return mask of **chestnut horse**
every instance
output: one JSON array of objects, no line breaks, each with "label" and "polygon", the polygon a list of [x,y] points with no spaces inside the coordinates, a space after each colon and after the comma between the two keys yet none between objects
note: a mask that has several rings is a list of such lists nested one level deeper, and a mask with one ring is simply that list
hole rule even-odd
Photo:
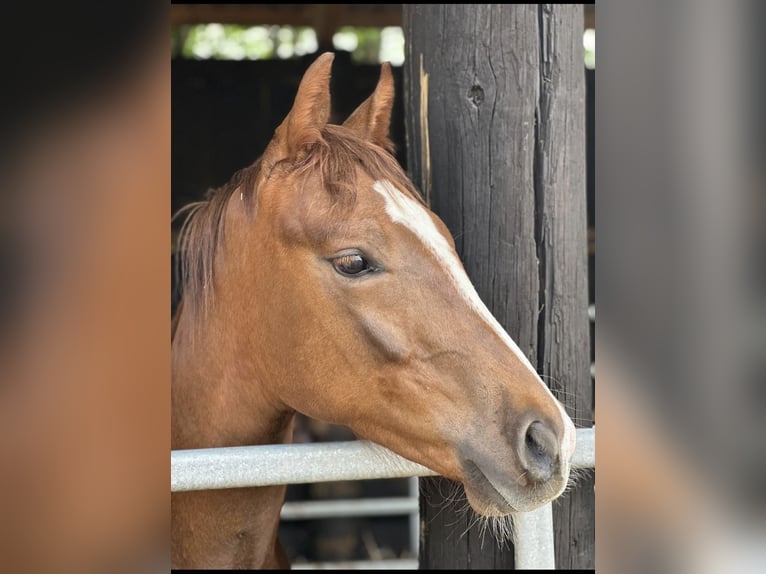
[{"label": "chestnut horse", "polygon": [[[291,442],[294,412],[351,428],[358,437],[370,439],[463,485],[471,507],[482,516],[501,516],[534,509],[559,496],[567,485],[575,438],[574,425],[522,352],[481,301],[464,270],[447,227],[429,210],[394,158],[388,134],[394,94],[390,65],[384,64],[375,92],[341,125],[329,125],[330,104],[329,81],[333,54],[321,55],[304,74],[292,108],[258,162],[240,172],[190,215],[182,234],[184,293],[172,334],[172,449],[181,449]],[[285,486],[174,493],[172,497],[172,561],[175,568],[261,568],[289,566],[276,536]]]}]

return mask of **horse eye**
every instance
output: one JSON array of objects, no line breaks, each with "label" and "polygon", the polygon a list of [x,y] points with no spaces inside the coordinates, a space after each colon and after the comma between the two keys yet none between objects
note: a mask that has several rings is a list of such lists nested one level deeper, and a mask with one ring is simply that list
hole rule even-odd
[{"label": "horse eye", "polygon": [[372,270],[372,268],[367,260],[362,255],[356,254],[349,254],[337,257],[332,260],[334,268],[341,274],[347,276],[360,276]]}]

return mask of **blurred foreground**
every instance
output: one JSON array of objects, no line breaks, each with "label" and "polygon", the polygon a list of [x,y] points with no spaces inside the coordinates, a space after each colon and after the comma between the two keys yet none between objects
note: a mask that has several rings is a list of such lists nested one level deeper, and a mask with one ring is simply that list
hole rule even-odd
[{"label": "blurred foreground", "polygon": [[110,5],[102,15],[100,8],[68,3],[33,14],[7,14],[2,50],[14,65],[4,69],[0,171],[0,426],[0,553],[4,572],[155,572],[169,569],[169,301],[170,78],[168,20],[136,3],[129,12]]},{"label": "blurred foreground", "polygon": [[766,568],[766,328],[765,241],[766,237],[765,102],[766,68],[762,65],[764,6],[755,2],[620,3],[599,6],[599,74],[597,82],[597,255],[598,325],[596,338],[598,383],[597,567],[606,572],[763,572]]}]

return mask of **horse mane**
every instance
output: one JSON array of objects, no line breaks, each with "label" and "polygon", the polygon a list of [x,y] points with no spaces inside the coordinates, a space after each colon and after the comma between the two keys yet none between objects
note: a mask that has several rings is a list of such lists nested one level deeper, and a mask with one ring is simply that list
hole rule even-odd
[{"label": "horse mane", "polygon": [[[208,191],[204,200],[186,205],[177,212],[174,218],[185,212],[190,212],[179,233],[179,284],[182,295],[173,327],[183,307],[186,312],[205,314],[213,294],[214,266],[222,244],[226,226],[225,209],[231,196],[239,189],[247,209],[254,215],[258,191],[256,183],[263,166],[260,158],[251,165],[236,172],[226,184]],[[361,138],[346,127],[328,124],[321,131],[321,138],[298,163],[284,159],[276,165],[290,162],[288,168],[307,176],[318,171],[327,192],[338,201],[352,205],[356,196],[356,177],[359,166],[374,180],[387,179],[413,198],[425,205],[422,197],[390,152]]]}]

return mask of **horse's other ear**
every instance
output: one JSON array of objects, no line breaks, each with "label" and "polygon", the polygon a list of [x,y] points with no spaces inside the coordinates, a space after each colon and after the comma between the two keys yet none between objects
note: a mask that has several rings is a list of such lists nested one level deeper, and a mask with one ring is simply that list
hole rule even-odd
[{"label": "horse's other ear", "polygon": [[290,112],[277,129],[266,153],[272,164],[281,159],[296,159],[302,150],[322,140],[321,130],[327,124],[331,111],[330,88],[330,76],[334,54],[327,52],[317,58],[306,71],[299,86],[295,100]]},{"label": "horse's other ear", "polygon": [[351,129],[366,139],[392,152],[394,151],[394,146],[389,137],[389,133],[394,96],[394,82],[390,64],[385,62],[382,66],[379,81],[372,95],[359,106],[344,123],[343,125]]}]

